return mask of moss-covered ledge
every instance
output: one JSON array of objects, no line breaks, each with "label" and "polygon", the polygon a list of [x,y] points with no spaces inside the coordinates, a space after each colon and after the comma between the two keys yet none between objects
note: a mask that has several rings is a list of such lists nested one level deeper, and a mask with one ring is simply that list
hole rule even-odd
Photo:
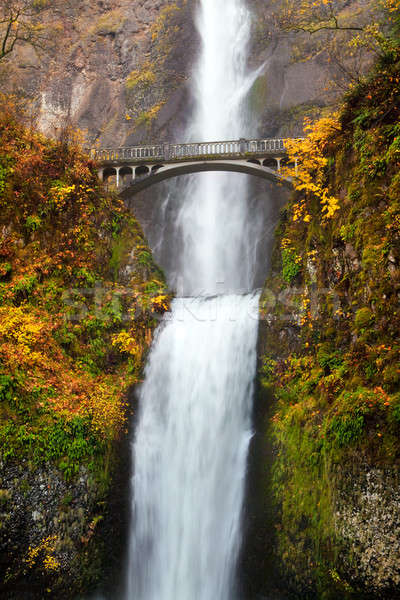
[{"label": "moss-covered ledge", "polygon": [[314,165],[308,164],[311,182],[315,176],[321,200],[309,191],[296,192],[284,211],[277,231],[272,270],[261,299],[260,385],[274,396],[270,406],[271,416],[264,431],[272,447],[273,465],[262,484],[277,513],[274,551],[283,584],[297,598],[400,598],[400,572],[398,475],[400,462],[400,313],[399,309],[400,269],[400,183],[399,104],[395,101],[400,89],[400,51],[392,49],[377,65],[370,77],[347,95],[338,117],[315,124],[310,130],[321,150]]}]

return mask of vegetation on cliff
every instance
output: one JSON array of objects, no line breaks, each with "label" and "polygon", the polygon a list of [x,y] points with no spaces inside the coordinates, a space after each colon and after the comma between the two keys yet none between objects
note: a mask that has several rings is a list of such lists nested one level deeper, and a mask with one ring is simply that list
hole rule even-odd
[{"label": "vegetation on cliff", "polygon": [[361,3],[344,0],[325,0],[321,2],[313,0],[275,0],[275,17],[279,24],[280,29],[287,33],[305,34],[301,39],[299,48],[294,45],[294,53],[301,51],[308,60],[323,53],[328,56],[328,62],[336,64],[338,68],[336,82],[341,87],[360,82],[371,64],[371,58],[383,57],[397,32],[399,4],[399,0],[371,0]]},{"label": "vegetation on cliff", "polygon": [[132,122],[132,132],[144,125],[149,133],[162,107],[167,101],[168,97],[178,86],[183,79],[172,72],[168,64],[168,60],[173,53],[177,35],[180,31],[180,24],[181,14],[187,7],[187,0],[181,0],[177,2],[168,2],[159,12],[150,28],[151,40],[150,49],[143,59],[140,67],[132,71],[128,76],[125,83],[127,110],[126,119]]},{"label": "vegetation on cliff", "polygon": [[400,279],[400,47],[392,40],[371,74],[348,93],[339,112],[308,126],[308,139],[291,144],[290,154],[300,158],[300,170],[295,180],[296,192],[284,212],[277,236],[273,272],[263,293],[262,312],[269,324],[265,331],[262,384],[273,391],[275,399],[269,430],[277,452],[272,474],[271,493],[278,508],[277,553],[295,589],[323,598],[349,597],[362,593],[376,597],[393,597],[399,575],[389,562],[383,576],[376,567],[373,578],[369,582],[357,565],[357,549],[352,556],[336,517],[338,478],[363,463],[389,469],[400,463],[400,344],[399,284]]},{"label": "vegetation on cliff", "polygon": [[[97,501],[107,489],[113,443],[126,428],[126,401],[129,387],[140,379],[143,355],[150,343],[157,316],[168,308],[168,298],[164,290],[163,275],[154,264],[140,227],[115,194],[105,192],[97,176],[96,165],[83,154],[73,136],[58,142],[47,139],[22,125],[9,101],[4,99],[0,116],[0,402],[0,454],[3,483],[14,464],[27,464],[30,470],[53,469],[72,482],[84,472],[95,482]],[[10,546],[7,579],[24,576],[33,568],[36,579],[43,570],[55,574],[61,566],[59,560],[43,548],[56,548],[62,556],[63,540],[48,534],[25,549],[26,561],[21,569],[21,549],[13,539],[16,563],[13,567],[13,551]],[[19,509],[11,491],[0,490],[3,516]],[[88,514],[82,539],[83,546],[93,534],[93,515]]]}]

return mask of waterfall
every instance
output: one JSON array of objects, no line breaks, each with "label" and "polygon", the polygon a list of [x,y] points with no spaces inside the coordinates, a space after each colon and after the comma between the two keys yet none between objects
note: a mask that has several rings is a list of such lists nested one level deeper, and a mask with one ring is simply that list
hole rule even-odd
[{"label": "waterfall", "polygon": [[[180,294],[157,331],[145,373],[145,380],[140,393],[140,409],[133,446],[132,517],[125,600],[232,600],[235,594],[235,569],[241,537],[241,518],[248,447],[251,436],[251,410],[256,361],[258,294],[252,292],[255,266],[255,240],[258,220],[248,213],[246,176],[228,173],[206,173],[190,177],[183,195],[176,231],[183,239],[182,257],[174,283]],[[247,134],[245,102],[251,76],[245,69],[251,17],[243,0],[200,0],[197,22],[202,44],[194,79],[195,114],[188,137],[196,141],[235,139]]]},{"label": "waterfall", "polygon": [[[207,294],[251,289],[255,265],[255,247],[254,240],[259,232],[253,231],[261,221],[249,219],[247,197],[247,177],[239,174],[219,173],[210,173],[203,176],[192,177],[187,187],[178,222],[183,240],[183,251],[174,287],[184,294]],[[192,125],[188,134],[191,139],[201,141],[238,139],[247,134],[247,114],[245,102],[252,75],[247,73],[246,61],[250,29],[250,16],[243,0],[201,0],[197,24],[202,43],[202,49],[194,80],[194,93],[196,108]]]}]

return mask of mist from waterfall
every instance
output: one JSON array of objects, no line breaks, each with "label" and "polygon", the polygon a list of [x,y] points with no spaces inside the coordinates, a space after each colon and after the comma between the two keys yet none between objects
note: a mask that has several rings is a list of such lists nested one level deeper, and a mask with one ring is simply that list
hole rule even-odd
[{"label": "mist from waterfall", "polygon": [[[255,267],[255,241],[258,230],[257,220],[248,210],[246,176],[228,173],[206,173],[190,177],[183,194],[176,232],[184,241],[181,262],[172,283],[180,295],[157,331],[148,362],[140,395],[140,411],[133,445],[132,516],[125,600],[232,600],[235,596],[235,570],[241,538],[241,519],[248,448],[251,437],[251,416],[258,322],[258,294],[253,292]],[[196,23],[203,44],[195,71],[193,93],[196,105],[188,138],[196,141],[234,139],[248,135],[245,104],[252,77],[246,66],[250,27],[250,16],[244,0],[201,0]]]}]

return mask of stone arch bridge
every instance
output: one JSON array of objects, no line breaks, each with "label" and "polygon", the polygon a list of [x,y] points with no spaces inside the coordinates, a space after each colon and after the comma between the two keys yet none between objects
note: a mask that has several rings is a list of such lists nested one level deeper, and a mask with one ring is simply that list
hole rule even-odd
[{"label": "stone arch bridge", "polygon": [[[260,139],[248,140],[242,139],[235,141],[225,141],[201,143],[173,144],[167,143],[152,145],[106,149],[91,149],[88,154],[100,163],[99,176],[102,181],[114,184],[122,197],[127,197],[164,180],[181,175],[206,171],[227,171],[245,173],[290,186],[291,180],[282,174],[281,167],[288,162],[284,139]],[[294,164],[297,171],[297,159]]]}]

